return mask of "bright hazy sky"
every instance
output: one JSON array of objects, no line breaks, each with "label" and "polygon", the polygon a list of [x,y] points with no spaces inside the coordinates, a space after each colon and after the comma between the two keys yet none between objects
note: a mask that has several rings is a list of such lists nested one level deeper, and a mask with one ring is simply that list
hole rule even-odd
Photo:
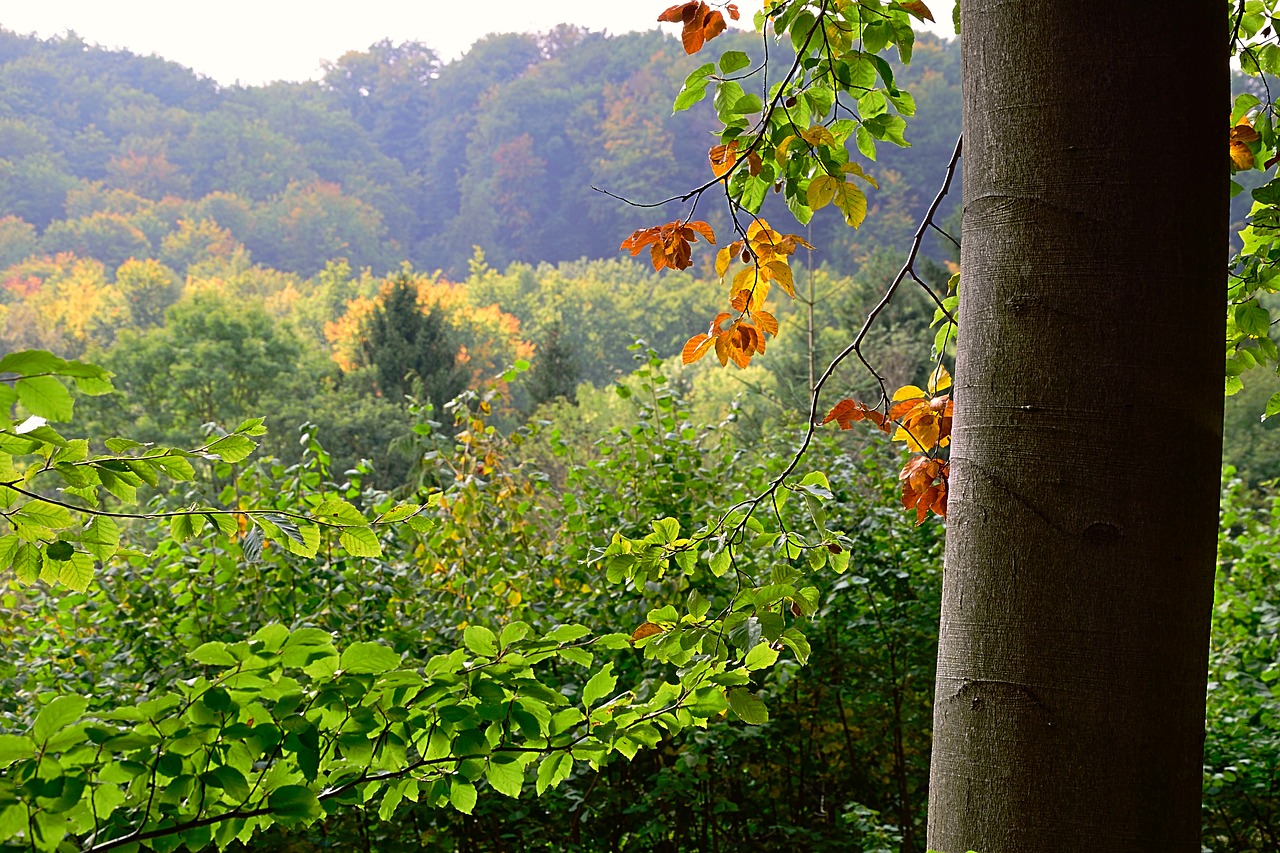
[{"label": "bright hazy sky", "polygon": [[[304,0],[0,0],[0,27],[24,34],[34,32],[46,37],[72,30],[89,42],[142,54],[154,53],[187,66],[224,84],[313,79],[319,76],[321,60],[334,60],[348,50],[361,50],[382,39],[422,41],[449,60],[461,55],[478,39],[491,32],[538,32],[564,22],[613,33],[653,29],[660,11],[675,0]],[[949,23],[951,2],[929,0],[937,20]],[[737,0],[746,24],[762,0]]]}]

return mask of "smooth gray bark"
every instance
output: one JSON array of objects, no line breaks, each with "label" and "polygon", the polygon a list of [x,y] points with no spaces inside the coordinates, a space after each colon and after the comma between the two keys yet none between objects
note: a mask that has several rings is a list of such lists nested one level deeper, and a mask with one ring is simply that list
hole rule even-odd
[{"label": "smooth gray bark", "polygon": [[1223,3],[967,0],[962,4],[964,96],[964,220],[952,475],[930,790],[929,847],[944,853],[1049,853],[1053,851],[1198,853],[1204,702],[1220,476],[1227,202],[1228,28]]}]

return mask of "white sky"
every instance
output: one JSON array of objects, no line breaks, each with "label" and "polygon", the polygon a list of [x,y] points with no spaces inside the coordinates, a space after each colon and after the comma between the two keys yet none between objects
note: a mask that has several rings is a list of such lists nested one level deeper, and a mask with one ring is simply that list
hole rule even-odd
[{"label": "white sky", "polygon": [[[319,77],[321,60],[332,60],[349,50],[361,50],[382,39],[422,41],[450,60],[462,54],[478,39],[491,32],[538,32],[566,22],[612,33],[653,29],[659,12],[677,0],[355,0],[119,0],[0,0],[0,27],[24,34],[34,32],[46,37],[74,31],[89,42],[146,55],[154,53],[187,66],[224,84],[313,79]],[[944,33],[950,31],[950,0],[927,0]],[[762,0],[737,0],[746,25]]]}]

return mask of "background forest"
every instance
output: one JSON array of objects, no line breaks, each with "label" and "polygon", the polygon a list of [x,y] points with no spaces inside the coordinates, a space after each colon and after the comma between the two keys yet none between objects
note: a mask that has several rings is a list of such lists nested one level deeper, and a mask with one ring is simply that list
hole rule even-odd
[{"label": "background forest", "polygon": [[[755,494],[786,464],[806,416],[812,382],[882,293],[943,175],[960,123],[957,45],[921,35],[911,65],[892,70],[927,119],[912,126],[909,147],[880,146],[866,226],[853,231],[833,208],[818,212],[804,235],[823,250],[795,256],[797,299],[777,307],[782,329],[768,356],[742,371],[680,364],[679,348],[724,299],[710,266],[662,274],[619,254],[618,242],[650,217],[595,189],[652,202],[701,183],[712,105],[671,115],[671,97],[697,62],[658,32],[608,37],[566,26],[542,35],[492,35],[449,63],[422,44],[382,42],[329,64],[321,82],[226,88],[163,59],[101,49],[72,36],[44,40],[0,30],[0,354],[39,348],[113,371],[116,394],[77,400],[74,432],[194,447],[254,416],[268,422],[260,454],[239,464],[209,464],[200,486],[142,489],[153,511],[203,504],[269,506],[328,488],[365,508],[432,492],[443,495],[432,531],[389,530],[379,558],[329,554],[310,561],[271,546],[255,557],[206,536],[160,544],[163,526],[140,522],[125,531],[138,548],[109,563],[85,593],[0,581],[0,729],[22,731],[52,691],[74,689],[104,706],[130,704],[150,688],[191,676],[187,653],[209,641],[239,641],[270,622],[329,631],[343,643],[376,640],[417,659],[451,650],[467,624],[580,623],[630,633],[652,607],[689,599],[689,578],[650,580],[640,597],[604,581],[599,556],[613,534],[644,536],[652,520],[673,517],[689,528],[731,496]],[[812,603],[809,642],[757,679],[771,716],[759,727],[728,719],[592,772],[582,767],[545,797],[514,800],[484,790],[470,814],[407,802],[338,811],[304,832],[272,831],[243,846],[257,850],[922,850],[943,527],[897,510],[896,450],[860,432],[821,434],[804,465],[832,475],[828,524],[847,533],[848,565]],[[1277,717],[1280,519],[1280,435],[1257,418],[1271,389],[1250,385],[1228,401],[1223,517],[1205,768],[1205,847],[1211,850],[1280,850],[1280,721]],[[893,387],[924,379],[934,306],[916,295],[895,301],[868,347]],[[939,237],[923,269],[940,284],[956,269],[957,247]],[[631,684],[655,677],[655,663],[622,651],[617,672]],[[745,558],[761,573],[777,561],[820,559],[763,552]],[[843,393],[865,390],[867,381],[852,369],[836,376]]]}]

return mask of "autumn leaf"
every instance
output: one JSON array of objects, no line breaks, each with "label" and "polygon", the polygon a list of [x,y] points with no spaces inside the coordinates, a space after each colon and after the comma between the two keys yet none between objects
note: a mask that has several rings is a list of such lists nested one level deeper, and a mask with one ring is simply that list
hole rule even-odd
[{"label": "autumn leaf", "polygon": [[929,378],[927,386],[931,394],[937,394],[952,386],[952,378],[944,365],[940,364],[935,369]]},{"label": "autumn leaf", "polygon": [[709,152],[709,159],[712,171],[717,178],[722,177],[732,170],[737,161],[737,139],[727,144],[712,147]]},{"label": "autumn leaf", "polygon": [[[700,0],[670,6],[658,18],[659,22],[679,23],[683,25],[681,37],[683,47],[687,54],[696,53],[709,41],[724,32],[727,26],[722,12],[710,9],[708,5]],[[740,16],[735,5],[730,4],[726,9],[735,21]]]},{"label": "autumn leaf", "polygon": [[915,509],[917,513],[917,524],[922,524],[931,511],[944,519],[947,511],[947,497],[949,470],[949,463],[944,461],[924,456],[917,456],[908,461],[899,474],[899,479],[902,484],[902,503],[905,509]]},{"label": "autumn leaf", "polygon": [[[954,404],[948,395],[937,396],[911,385],[900,388],[895,394],[889,412],[889,418],[900,425],[892,436],[893,440],[906,442],[911,451],[928,452],[937,447],[945,447],[950,441]],[[950,376],[946,374],[946,383],[950,384]]]},{"label": "autumn leaf", "polygon": [[813,146],[817,146],[822,145],[832,147],[836,147],[837,143],[831,131],[827,127],[817,124],[799,133],[803,140]]},{"label": "autumn leaf", "polygon": [[1235,126],[1230,129],[1230,155],[1233,166],[1236,170],[1251,169],[1255,163],[1255,156],[1248,144],[1260,140],[1261,136],[1252,126],[1247,115],[1241,117]]},{"label": "autumn leaf", "polygon": [[841,165],[840,170],[842,173],[855,175],[861,178],[874,187],[879,189],[878,182],[872,177],[866,174],[861,165],[855,162],[850,161]]},{"label": "autumn leaf", "polygon": [[930,22],[936,22],[930,10],[922,0],[909,0],[909,2],[900,3],[901,8],[922,21],[926,20]]},{"label": "autumn leaf", "polygon": [[695,362],[704,356],[714,344],[716,338],[709,334],[698,334],[688,340],[682,350],[682,363],[687,365]]},{"label": "autumn leaf", "polygon": [[845,215],[846,223],[850,226],[856,228],[864,221],[867,213],[868,205],[866,197],[862,190],[852,183],[843,182],[837,184],[833,200],[835,205]]},{"label": "autumn leaf", "polygon": [[883,432],[890,432],[893,424],[879,411],[859,401],[847,398],[838,402],[823,419],[822,424],[826,424],[836,420],[842,430],[850,429],[852,424],[865,419],[871,421]]},{"label": "autumn leaf", "polygon": [[792,272],[786,260],[774,259],[763,265],[762,269],[768,279],[777,282],[790,297],[794,298],[794,282]]},{"label": "autumn leaf", "polygon": [[841,184],[839,179],[833,176],[825,174],[815,178],[810,182],[807,192],[807,201],[810,208],[816,211],[831,203],[835,195],[837,187]]},{"label": "autumn leaf", "polygon": [[631,639],[633,643],[637,642],[651,636],[663,633],[663,629],[657,625],[650,622],[645,622],[635,629],[631,635]]},{"label": "autumn leaf", "polygon": [[677,220],[663,225],[635,231],[621,244],[620,249],[630,251],[632,256],[638,255],[647,245],[651,250],[651,260],[656,271],[664,268],[685,269],[692,264],[690,244],[700,235],[714,246],[715,238],[713,230],[706,222],[700,221],[685,222]]}]

